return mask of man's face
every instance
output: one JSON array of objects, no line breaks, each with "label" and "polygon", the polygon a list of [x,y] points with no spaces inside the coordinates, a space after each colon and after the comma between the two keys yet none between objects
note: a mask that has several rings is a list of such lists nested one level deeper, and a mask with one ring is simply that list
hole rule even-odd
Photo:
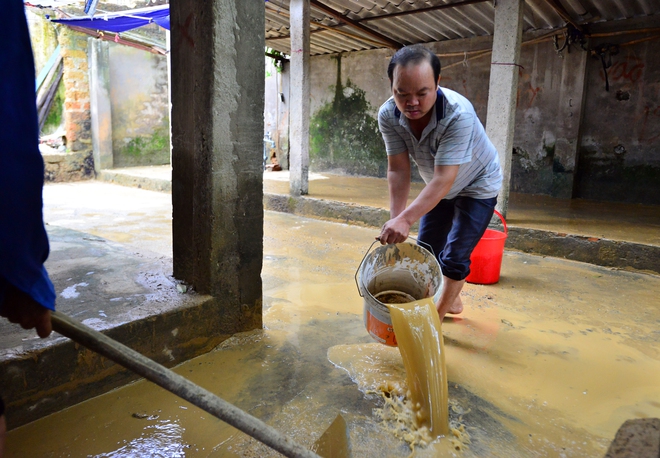
[{"label": "man's face", "polygon": [[434,79],[433,70],[429,62],[425,61],[419,63],[412,63],[406,66],[396,66],[393,71],[392,90],[395,102],[398,109],[410,120],[419,120],[430,113],[436,101],[437,95],[436,90],[438,82]]}]

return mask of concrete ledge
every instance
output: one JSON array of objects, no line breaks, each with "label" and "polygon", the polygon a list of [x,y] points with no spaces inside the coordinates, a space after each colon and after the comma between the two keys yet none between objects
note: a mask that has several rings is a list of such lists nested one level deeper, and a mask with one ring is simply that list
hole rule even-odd
[{"label": "concrete ledge", "polygon": [[[509,225],[509,230],[506,248],[517,250],[532,254],[557,257],[609,267],[637,270],[660,274],[660,247],[629,242],[625,242],[558,233],[550,231],[517,227]],[[274,194],[264,194],[264,208],[268,210],[290,213],[303,216],[353,224],[359,224],[372,227],[381,227],[389,218],[389,210],[321,199]],[[417,231],[417,224],[412,229]]]},{"label": "concrete ledge", "polygon": [[[54,344],[38,351],[1,359],[0,364],[0,378],[3,388],[3,397],[8,401],[6,414],[9,430],[122,386],[138,378],[135,374],[91,351],[67,339],[59,337]],[[171,367],[208,352],[230,337],[231,333],[219,333],[221,319],[218,315],[219,307],[208,297],[200,297],[198,303],[158,315],[142,319],[104,331],[105,334],[167,367]]]},{"label": "concrete ledge", "polygon": [[167,179],[162,179],[151,177],[140,176],[134,175],[130,175],[124,172],[115,172],[112,170],[102,170],[96,175],[97,180],[116,184],[131,187],[135,187],[148,190],[164,192],[171,192],[171,180]]},{"label": "concrete ledge", "polygon": [[42,155],[44,162],[44,179],[48,182],[66,182],[90,179],[94,177],[92,153],[90,152],[52,152]]},{"label": "concrete ledge", "polygon": [[[162,256],[130,252],[118,244],[75,231],[48,226],[52,254],[46,264],[58,292],[57,309],[166,366],[173,366],[207,352],[235,333],[245,329],[245,325],[217,299],[184,290],[184,286],[171,277],[171,259]],[[55,333],[46,339],[37,339],[34,331],[26,331],[2,319],[0,323],[0,384],[7,407],[7,421],[10,429],[14,428],[111,390],[137,378],[129,371]]]},{"label": "concrete ledge", "polygon": [[646,271],[660,275],[660,247],[629,242],[617,241],[540,230],[515,227],[510,227],[507,247],[529,253],[557,257],[609,267]]},{"label": "concrete ledge", "polygon": [[336,201],[332,201],[307,197],[294,197],[286,195],[264,193],[264,208],[268,210],[289,213],[303,216],[323,219],[350,224],[357,224],[372,227],[381,227],[389,218],[389,211],[384,209]]}]

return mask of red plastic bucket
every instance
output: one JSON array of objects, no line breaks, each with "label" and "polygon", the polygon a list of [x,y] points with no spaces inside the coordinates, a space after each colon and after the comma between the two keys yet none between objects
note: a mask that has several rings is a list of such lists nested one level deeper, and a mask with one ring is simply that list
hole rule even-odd
[{"label": "red plastic bucket", "polygon": [[480,284],[493,284],[499,282],[503,253],[508,231],[506,222],[501,214],[496,210],[493,212],[499,217],[503,224],[504,228],[504,232],[487,229],[473,251],[470,260],[471,260],[470,273],[466,279],[466,282]]}]

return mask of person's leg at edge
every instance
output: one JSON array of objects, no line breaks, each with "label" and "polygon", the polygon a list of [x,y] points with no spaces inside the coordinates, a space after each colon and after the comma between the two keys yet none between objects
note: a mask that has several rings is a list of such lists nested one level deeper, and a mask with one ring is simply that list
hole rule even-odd
[{"label": "person's leg at edge", "polygon": [[446,239],[446,244],[440,257],[440,263],[443,269],[444,285],[441,296],[436,305],[441,321],[446,314],[460,314],[463,310],[463,304],[460,295],[465,283],[465,278],[469,275],[470,257],[472,252],[488,226],[496,203],[497,199],[475,199],[467,197],[459,197],[455,199],[454,211],[451,229]]},{"label": "person's leg at edge", "polygon": [[[418,237],[418,241],[421,246],[428,249],[430,246],[436,258],[440,263],[442,257],[444,248],[446,244],[448,235],[451,229],[455,211],[454,207],[456,199],[442,200],[430,211],[420,219]],[[460,297],[458,297],[458,305],[450,307],[448,313],[461,313],[463,308],[460,302]],[[443,276],[444,284],[442,296],[451,293],[446,289],[451,287],[447,277]],[[457,293],[460,294],[460,287]]]},{"label": "person's leg at edge", "polygon": [[4,456],[5,443],[6,435],[6,422],[4,414],[4,404],[1,397],[0,400],[0,458]]}]

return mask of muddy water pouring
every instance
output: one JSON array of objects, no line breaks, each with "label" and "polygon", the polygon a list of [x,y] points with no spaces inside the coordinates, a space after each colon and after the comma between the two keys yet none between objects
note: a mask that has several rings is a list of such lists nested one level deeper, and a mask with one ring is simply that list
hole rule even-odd
[{"label": "muddy water pouring", "polygon": [[356,276],[359,291],[364,300],[364,323],[370,335],[377,341],[390,346],[398,346],[405,366],[409,392],[409,404],[413,412],[414,425],[427,442],[448,433],[447,385],[441,324],[435,305],[442,290],[442,274],[439,264],[434,255],[422,246],[406,243],[381,246],[373,251],[368,251],[358,269]]},{"label": "muddy water pouring", "polygon": [[442,290],[443,279],[440,266],[434,255],[424,247],[408,242],[380,246],[373,250],[374,242],[365,255],[356,273],[356,283],[360,294],[364,301],[363,316],[365,326],[370,335],[378,342],[391,346],[398,346],[387,304],[406,303],[427,298],[433,298],[437,301]]}]

